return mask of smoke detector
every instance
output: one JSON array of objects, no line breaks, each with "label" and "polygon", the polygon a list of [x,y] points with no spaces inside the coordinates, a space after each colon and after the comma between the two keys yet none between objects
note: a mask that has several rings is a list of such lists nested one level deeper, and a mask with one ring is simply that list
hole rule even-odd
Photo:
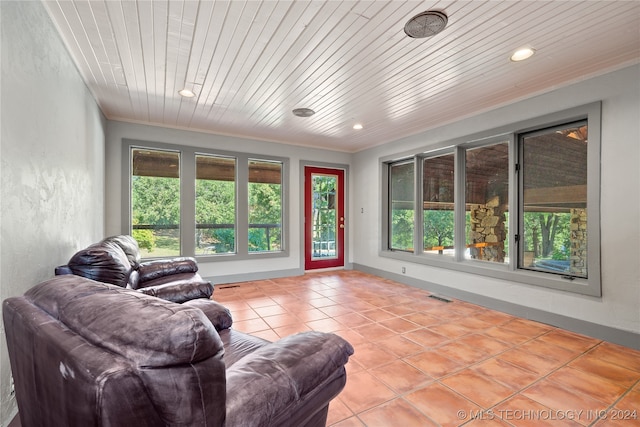
[{"label": "smoke detector", "polygon": [[447,14],[437,11],[426,11],[413,16],[405,25],[404,30],[407,35],[412,38],[424,38],[433,36],[441,32],[446,27],[448,20]]}]

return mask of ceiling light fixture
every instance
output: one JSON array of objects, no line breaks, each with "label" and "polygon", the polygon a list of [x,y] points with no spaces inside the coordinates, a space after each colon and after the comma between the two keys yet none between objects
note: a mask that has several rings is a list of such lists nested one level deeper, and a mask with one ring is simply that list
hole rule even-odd
[{"label": "ceiling light fixture", "polygon": [[297,108],[293,110],[292,109],[293,114],[298,117],[310,117],[315,114],[315,113],[316,112],[309,108]]},{"label": "ceiling light fixture", "polygon": [[359,130],[363,129],[363,125],[359,123],[357,123],[353,125],[353,129],[355,130]]},{"label": "ceiling light fixture", "polygon": [[510,60],[514,62],[522,61],[527,59],[534,55],[535,51],[534,49],[527,47],[526,48],[522,48],[517,50],[511,55]]},{"label": "ceiling light fixture", "polygon": [[178,92],[182,97],[188,98],[192,98],[195,97],[195,93],[188,89],[183,89]]},{"label": "ceiling light fixture", "polygon": [[423,38],[432,36],[438,34],[446,27],[448,20],[447,15],[442,12],[436,11],[425,11],[414,16],[405,24],[404,29],[406,35],[412,38]]}]

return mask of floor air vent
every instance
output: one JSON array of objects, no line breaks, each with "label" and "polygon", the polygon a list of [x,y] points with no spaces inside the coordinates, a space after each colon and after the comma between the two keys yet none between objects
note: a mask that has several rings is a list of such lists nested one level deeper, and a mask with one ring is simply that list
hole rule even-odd
[{"label": "floor air vent", "polygon": [[429,294],[429,298],[435,299],[443,302],[450,303],[453,301],[447,298],[436,295],[431,294],[430,296]]}]

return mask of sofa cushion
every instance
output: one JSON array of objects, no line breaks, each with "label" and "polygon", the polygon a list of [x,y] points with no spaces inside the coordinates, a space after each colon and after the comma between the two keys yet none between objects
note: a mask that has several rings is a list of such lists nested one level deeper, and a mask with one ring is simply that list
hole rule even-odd
[{"label": "sofa cushion", "polygon": [[178,258],[166,259],[160,259],[141,263],[138,270],[140,275],[139,279],[142,287],[142,283],[152,281],[164,277],[184,273],[196,273],[198,270],[198,266],[196,260],[190,257],[176,257]]},{"label": "sofa cushion", "polygon": [[247,355],[252,353],[258,349],[270,343],[270,342],[260,337],[239,331],[232,328],[220,330],[219,335],[223,343],[225,350],[223,357],[227,369],[231,367],[237,362]]},{"label": "sofa cushion", "polygon": [[[133,288],[140,292],[160,298],[169,301],[180,303],[195,299],[209,299],[213,293],[213,285],[209,282],[204,280],[196,273],[182,273],[163,277],[144,283],[142,287],[135,287],[132,280],[129,281]],[[137,272],[133,271],[132,276]]]},{"label": "sofa cushion", "polygon": [[75,253],[68,263],[69,269],[76,275],[102,282],[108,283],[122,287],[126,287],[128,282],[132,267],[126,255],[119,245],[113,242],[106,241],[94,244]]},{"label": "sofa cushion", "polygon": [[43,309],[58,312],[49,314],[56,317],[70,329],[94,345],[105,348],[130,360],[136,365],[142,367],[158,367],[194,363],[214,356],[222,351],[223,345],[214,327],[202,311],[196,308],[169,302],[134,291],[92,281],[76,276],[58,276],[29,290],[24,296]]}]

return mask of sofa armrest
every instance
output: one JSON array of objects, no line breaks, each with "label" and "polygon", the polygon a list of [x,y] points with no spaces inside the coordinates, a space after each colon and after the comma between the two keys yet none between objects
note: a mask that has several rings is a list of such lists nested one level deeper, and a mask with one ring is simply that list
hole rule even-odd
[{"label": "sofa armrest", "polygon": [[227,370],[227,425],[301,425],[321,410],[341,391],[346,381],[344,366],[353,352],[353,347],[343,339],[336,335],[319,332],[303,332],[264,346],[245,356]]},{"label": "sofa armrest", "polygon": [[[203,280],[198,277],[194,279],[193,274],[188,274],[184,275],[176,275],[174,280],[168,283],[154,284],[147,286],[138,288],[137,291],[172,302],[181,303],[192,300],[201,298],[208,299],[212,296],[214,288],[212,284]],[[180,276],[189,276],[181,279]]]},{"label": "sofa armrest", "polygon": [[74,273],[73,272],[68,265],[63,265],[55,267],[54,272],[55,275],[71,275]]},{"label": "sofa armrest", "polygon": [[211,321],[217,331],[220,331],[231,327],[233,322],[231,314],[228,308],[217,302],[209,299],[193,299],[182,304],[185,305],[197,308],[204,312],[205,316]]},{"label": "sofa armrest", "polygon": [[190,273],[196,273],[198,270],[198,266],[195,259],[188,257],[177,257],[179,258],[167,259],[161,259],[140,263],[138,269],[140,282],[142,283],[177,274]]}]

